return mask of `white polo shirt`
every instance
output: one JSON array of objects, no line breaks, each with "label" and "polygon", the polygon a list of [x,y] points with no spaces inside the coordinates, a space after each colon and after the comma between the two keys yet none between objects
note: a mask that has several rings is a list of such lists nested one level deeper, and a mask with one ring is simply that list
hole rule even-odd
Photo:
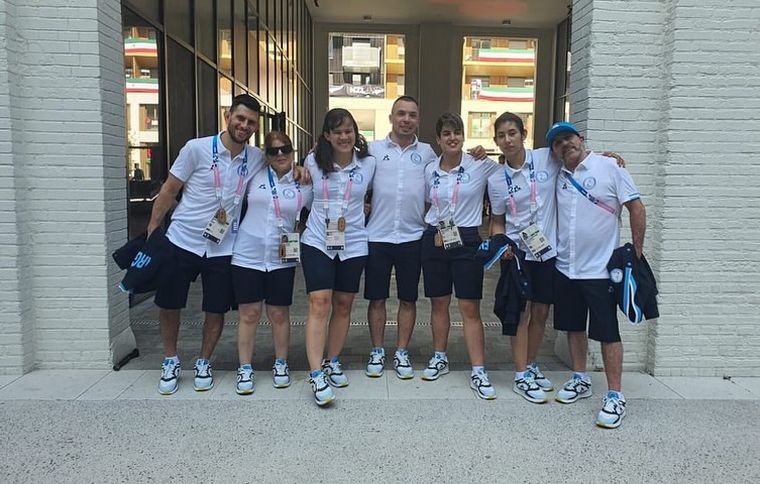
[{"label": "white polo shirt", "polygon": [[[214,172],[211,168],[212,164],[212,141],[214,136],[189,140],[180,151],[169,172],[184,183],[181,199],[171,218],[171,223],[167,232],[168,239],[177,246],[200,256],[214,257],[231,255],[236,234],[230,231],[219,245],[204,238],[202,234],[208,223],[220,208],[215,192]],[[248,145],[231,161],[229,149],[218,139],[218,162],[222,194],[222,204],[230,220],[234,217],[238,219],[242,203],[234,204],[235,193],[242,175],[245,188],[250,180],[264,165],[262,153],[258,148]],[[243,169],[244,154],[247,153],[247,168]]]},{"label": "white polo shirt", "polygon": [[[365,226],[364,197],[373,180],[376,163],[375,158],[370,155],[364,158],[358,158],[355,153],[351,163],[343,168],[336,164],[335,171],[329,173],[326,181],[328,212],[325,211],[324,183],[322,170],[318,169],[313,153],[308,155],[304,163],[312,178],[314,196],[311,210],[302,239],[303,243],[319,250],[331,258],[338,256],[340,260],[368,255],[368,234]],[[346,220],[345,239],[345,249],[340,251],[326,250],[326,232],[325,219],[337,220],[341,215],[342,204],[349,184],[350,172],[354,171],[347,207],[343,216]]]},{"label": "white polo shirt", "polygon": [[[459,227],[479,227],[482,222],[484,195],[489,177],[501,169],[501,165],[489,158],[479,161],[475,160],[469,153],[463,153],[460,165],[446,172],[440,168],[441,156],[435,162],[428,165],[425,170],[426,194],[426,201],[432,205],[425,216],[425,223],[435,225],[440,221],[447,220],[450,216],[452,199],[458,191],[454,214],[454,222]],[[435,201],[437,193],[437,207]]]},{"label": "white polo shirt", "polygon": [[[533,162],[533,175],[536,186],[536,206],[535,221],[553,249],[542,256],[541,260],[545,261],[557,255],[556,250],[557,245],[556,232],[557,210],[555,192],[557,177],[562,164],[553,158],[548,147],[534,150],[526,150],[526,159],[521,168],[515,170],[505,163],[503,168],[488,179],[488,190],[492,213],[496,215],[505,215],[506,225],[506,235],[512,240],[516,242],[521,250],[525,251],[527,260],[536,261],[519,233],[531,224],[531,207],[530,184],[531,175],[530,162]],[[510,192],[511,190],[517,209],[517,217],[515,218],[511,209]],[[505,173],[510,177],[512,184],[510,190]]]},{"label": "white polo shirt", "polygon": [[[556,193],[558,209],[558,240],[556,268],[570,279],[607,279],[609,275],[606,266],[614,249],[619,246],[620,218],[623,204],[640,198],[640,194],[628,171],[617,166],[616,160],[591,152],[576,168],[574,174],[562,167],[556,184]],[[614,214],[593,203],[577,190],[569,180],[568,173],[594,197],[614,210]]]},{"label": "white polo shirt", "polygon": [[367,227],[370,242],[383,242],[397,244],[420,240],[425,227],[424,216],[425,188],[425,166],[437,160],[437,156],[429,144],[420,142],[416,137],[412,144],[403,149],[388,136],[383,140],[376,140],[369,144],[369,151],[376,161],[376,170],[372,188],[372,208]]},{"label": "white polo shirt", "polygon": [[[294,180],[292,170],[280,178],[269,167],[257,172],[251,181],[247,199],[249,208],[242,222],[233,248],[232,261],[233,265],[266,272],[289,267],[294,267],[296,263],[281,263],[279,253],[282,233],[294,231],[296,217],[302,207],[310,209],[313,197],[312,185],[302,185]],[[282,229],[278,225],[278,219],[268,173],[271,172],[279,203],[282,222]]]}]

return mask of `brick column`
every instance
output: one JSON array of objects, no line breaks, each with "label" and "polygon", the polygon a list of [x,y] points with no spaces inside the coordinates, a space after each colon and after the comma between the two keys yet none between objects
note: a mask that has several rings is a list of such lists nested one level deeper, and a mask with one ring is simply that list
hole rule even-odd
[{"label": "brick column", "polygon": [[120,7],[119,1],[81,1],[48,0],[34,2],[33,6],[18,0],[9,0],[0,5],[0,38],[6,41],[0,48],[0,178],[8,197],[0,209],[0,223],[9,225],[0,252],[3,270],[0,274],[0,283],[10,290],[2,293],[0,302],[5,309],[0,317],[0,372],[16,372],[49,367],[105,368],[135,346],[129,323],[127,298],[116,289],[119,275],[109,255],[126,238],[126,173],[124,128],[123,61]]}]

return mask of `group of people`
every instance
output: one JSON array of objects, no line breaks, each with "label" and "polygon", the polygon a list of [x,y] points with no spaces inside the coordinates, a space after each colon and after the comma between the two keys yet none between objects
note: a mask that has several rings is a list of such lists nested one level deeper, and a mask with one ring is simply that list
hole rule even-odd
[{"label": "group of people", "polygon": [[[557,391],[556,400],[567,404],[591,396],[591,381],[586,372],[587,335],[601,344],[609,388],[596,421],[599,426],[617,428],[625,414],[625,399],[621,391],[622,347],[606,263],[619,241],[619,216],[623,206],[629,209],[633,246],[640,257],[646,224],[644,207],[629,173],[614,160],[586,150],[583,138],[571,123],[556,123],[546,134],[547,149],[527,150],[524,143],[527,133],[520,117],[508,112],[496,118],[494,139],[502,154],[499,161],[486,158],[483,149],[465,152],[463,119],[449,112],[439,117],[435,127],[440,156],[416,137],[421,113],[416,99],[403,95],[393,103],[390,115],[391,131],[386,138],[367,144],[349,110],[333,109],[326,114],[313,151],[297,167],[292,141],[284,132],[268,132],[263,152],[247,143],[258,127],[260,105],[253,97],[238,95],[225,115],[226,129],[214,136],[190,140],[181,150],[155,202],[147,233],[159,228],[182,188],[182,196],[172,215],[166,235],[178,252],[172,277],[155,292],[165,356],[158,392],[172,395],[178,388],[180,365],[176,350],[180,318],[191,282],[201,274],[205,317],[201,350],[194,367],[194,390],[203,391],[214,387],[210,358],[222,331],[224,315],[235,303],[239,304],[237,393],[250,395],[254,390],[253,354],[256,328],[265,306],[272,329],[275,351],[273,386],[290,386],[288,355],[291,306],[296,264],[301,264],[309,297],[305,337],[310,382],[317,405],[327,405],[336,398],[334,389],[350,384],[339,359],[349,330],[353,301],[365,272],[364,297],[369,301],[368,318],[372,346],[366,368],[367,377],[381,377],[386,367],[385,341],[386,305],[394,269],[398,294],[398,332],[392,367],[399,379],[413,379],[415,372],[408,350],[415,322],[420,274],[424,274],[424,295],[431,300],[432,354],[420,378],[433,381],[450,372],[447,351],[452,291],[456,296],[472,370],[469,384],[478,397],[491,400],[497,396],[485,367],[484,332],[480,311],[485,267],[473,257],[481,242],[480,230],[486,190],[491,204],[490,235],[504,234],[526,253],[524,267],[533,287],[511,342],[515,369],[513,391],[533,403],[544,403],[553,386],[536,361],[550,305],[555,304],[554,328],[567,331],[574,376]],[[303,209],[309,210],[303,233],[298,230]]]}]

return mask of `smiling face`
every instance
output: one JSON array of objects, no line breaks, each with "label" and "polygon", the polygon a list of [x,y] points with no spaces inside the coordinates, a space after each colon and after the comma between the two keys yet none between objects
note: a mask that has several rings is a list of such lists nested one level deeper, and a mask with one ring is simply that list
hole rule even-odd
[{"label": "smiling face", "polygon": [[457,154],[461,151],[465,139],[464,134],[462,129],[448,124],[443,125],[437,138],[437,141],[444,155],[451,154]]},{"label": "smiling face", "polygon": [[389,117],[392,128],[392,132],[396,138],[407,138],[415,134],[419,125],[419,110],[417,104],[411,101],[401,99],[396,102]]},{"label": "smiling face", "polygon": [[493,140],[508,160],[514,158],[524,149],[524,140],[527,133],[525,130],[521,131],[514,121],[508,121],[499,124],[496,129],[496,134]]},{"label": "smiling face", "polygon": [[356,141],[356,133],[351,119],[345,118],[338,126],[322,134],[330,144],[335,155],[353,153]]},{"label": "smiling face", "polygon": [[583,145],[583,138],[572,132],[563,132],[554,137],[551,148],[555,155],[566,164],[576,164],[581,162],[586,156],[585,149]]},{"label": "smiling face", "polygon": [[230,137],[235,143],[242,144],[247,143],[251,136],[258,130],[259,118],[259,112],[251,109],[243,105],[237,105],[234,110],[225,112],[225,120],[227,124],[227,132]]}]

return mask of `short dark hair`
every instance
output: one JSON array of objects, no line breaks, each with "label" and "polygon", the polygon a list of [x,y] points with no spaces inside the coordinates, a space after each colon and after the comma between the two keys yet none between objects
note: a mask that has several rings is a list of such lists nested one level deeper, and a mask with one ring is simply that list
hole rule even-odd
[{"label": "short dark hair", "polygon": [[417,107],[419,110],[419,104],[417,100],[413,97],[408,95],[402,95],[397,98],[393,103],[391,108],[391,112],[392,114],[394,110],[397,103],[402,101],[414,103]]},{"label": "short dark hair", "polygon": [[515,113],[509,112],[504,112],[498,117],[496,119],[494,123],[494,136],[496,136],[499,128],[502,124],[510,122],[515,124],[515,125],[521,134],[525,132],[524,123],[521,117]]},{"label": "short dark hair", "polygon": [[352,115],[348,110],[341,108],[334,108],[326,113],[321,131],[318,136],[318,140],[316,149],[314,153],[317,165],[323,173],[328,173],[334,171],[334,158],[332,146],[324,135],[337,128],[347,120],[349,120],[353,126],[355,137],[355,142],[354,147],[358,157],[361,158],[368,156],[368,145],[366,139],[359,133],[358,126]]},{"label": "short dark hair", "polygon": [[437,137],[440,137],[442,131],[444,127],[448,127],[452,128],[456,131],[464,132],[464,124],[461,117],[458,114],[447,112],[440,116],[436,122],[435,128]]},{"label": "short dark hair", "polygon": [[229,110],[229,112],[233,112],[237,107],[241,105],[251,110],[256,112],[260,112],[261,108],[260,104],[254,97],[247,94],[240,94],[233,97]]}]

